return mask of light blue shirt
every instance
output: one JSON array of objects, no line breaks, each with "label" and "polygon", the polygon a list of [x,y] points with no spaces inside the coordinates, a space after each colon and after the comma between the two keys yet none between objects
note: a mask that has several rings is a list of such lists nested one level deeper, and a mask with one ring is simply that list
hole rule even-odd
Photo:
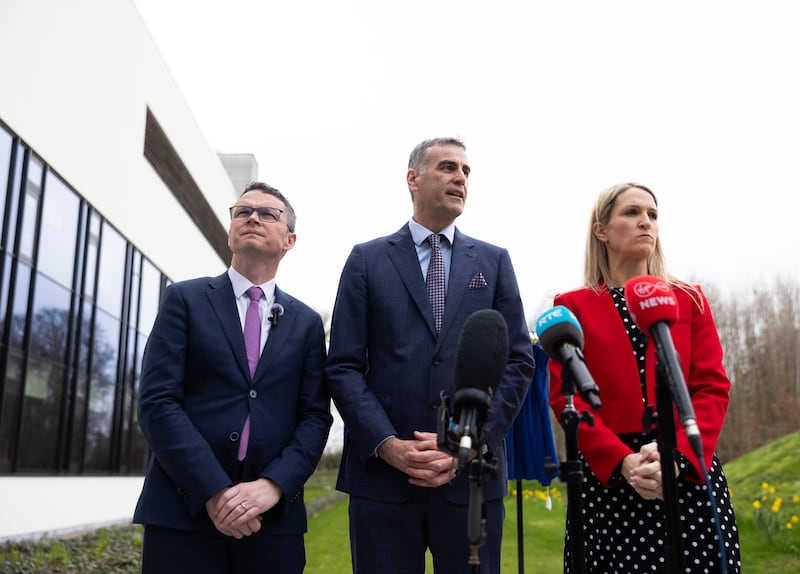
[{"label": "light blue shirt", "polygon": [[[426,278],[432,251],[431,245],[427,239],[433,232],[413,220],[409,220],[409,229],[416,248],[423,279]],[[449,273],[452,257],[452,244],[454,239],[455,225],[451,224],[438,233],[447,239],[440,241],[440,249],[442,253],[444,261],[445,279],[445,289],[449,284]]]}]

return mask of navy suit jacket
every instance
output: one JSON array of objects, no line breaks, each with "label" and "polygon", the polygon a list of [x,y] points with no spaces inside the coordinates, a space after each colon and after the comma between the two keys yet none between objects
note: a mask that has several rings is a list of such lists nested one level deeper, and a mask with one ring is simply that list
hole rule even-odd
[{"label": "navy suit jacket", "polygon": [[[507,474],[504,438],[523,401],[534,372],[533,351],[514,271],[507,250],[465,236],[455,230],[445,310],[441,330],[437,337],[425,283],[408,224],[395,233],[354,247],[342,271],[333,317],[325,380],[347,427],[337,488],[353,495],[380,501],[401,502],[411,497],[417,487],[408,484],[408,477],[373,455],[380,442],[392,434],[401,439],[412,439],[414,430],[436,432],[441,390],[454,395],[454,367],[458,341],[464,321],[477,310],[494,308],[505,317],[509,333],[510,354],[503,380],[493,394],[489,417],[483,429],[486,444],[499,464],[499,477],[486,483],[485,497],[491,499],[507,495]],[[460,504],[468,503],[468,473],[464,472],[443,489],[448,500]]]},{"label": "navy suit jacket", "polygon": [[[211,525],[204,504],[220,490],[237,482],[266,477],[277,483],[283,491],[283,500],[263,516],[262,531],[279,534],[303,534],[307,525],[302,486],[315,469],[325,446],[331,424],[330,401],[322,379],[325,359],[324,330],[320,316],[307,306],[276,288],[275,299],[286,310],[271,330],[252,380],[249,372],[242,328],[228,273],[213,278],[200,278],[168,286],[144,353],[138,405],[139,424],[151,450],[144,485],[134,516],[134,522],[187,530]],[[248,413],[252,421],[247,457],[242,465],[237,460],[240,432]]]}]

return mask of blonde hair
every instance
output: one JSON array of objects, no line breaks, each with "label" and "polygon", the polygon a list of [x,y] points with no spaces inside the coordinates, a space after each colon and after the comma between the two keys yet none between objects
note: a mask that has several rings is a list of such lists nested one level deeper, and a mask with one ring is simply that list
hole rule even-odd
[{"label": "blonde hair", "polygon": [[[601,192],[593,207],[590,218],[587,236],[584,263],[584,286],[590,288],[596,292],[600,292],[611,283],[607,246],[595,234],[594,230],[597,223],[604,225],[608,224],[617,199],[623,192],[633,188],[642,190],[650,194],[657,207],[658,202],[654,192],[646,186],[638,183],[629,182],[615,185]],[[657,277],[687,293],[702,311],[703,307],[701,295],[697,287],[682,281],[669,274],[659,237],[657,237],[654,250],[647,261],[647,274]]]}]

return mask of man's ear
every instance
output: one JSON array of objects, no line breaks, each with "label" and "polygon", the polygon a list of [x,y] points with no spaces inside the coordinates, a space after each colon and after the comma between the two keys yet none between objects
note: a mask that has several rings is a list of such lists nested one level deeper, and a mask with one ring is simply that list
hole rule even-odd
[{"label": "man's ear", "polygon": [[286,237],[284,245],[284,253],[289,250],[293,248],[296,243],[296,234],[292,232],[288,232]]},{"label": "man's ear", "polygon": [[408,169],[406,178],[409,189],[412,193],[412,194],[416,191],[417,187],[417,180],[419,173],[414,169]]}]

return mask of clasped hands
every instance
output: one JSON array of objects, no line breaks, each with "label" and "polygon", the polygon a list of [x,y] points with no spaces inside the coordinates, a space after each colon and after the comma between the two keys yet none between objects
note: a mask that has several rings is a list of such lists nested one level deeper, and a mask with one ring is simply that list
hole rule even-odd
[{"label": "clasped hands", "polygon": [[[379,447],[378,454],[382,460],[409,476],[409,483],[416,486],[425,487],[436,487],[444,485],[455,478],[458,464],[456,458],[438,449],[436,433],[415,431],[413,440],[403,440],[395,437],[387,440]],[[470,458],[474,458],[474,452],[470,451]]]},{"label": "clasped hands", "polygon": [[254,481],[241,483],[223,489],[207,501],[205,505],[210,518],[219,532],[240,539],[260,531],[261,526],[262,514],[276,505],[283,494],[281,489],[274,481],[264,478],[260,478]]},{"label": "clasped hands", "polygon": [[[648,500],[658,499],[663,501],[663,492],[662,471],[659,452],[656,442],[651,442],[642,446],[639,452],[628,455],[623,459],[621,474],[641,497]],[[677,463],[673,463],[675,476],[678,476],[679,470]]]}]

